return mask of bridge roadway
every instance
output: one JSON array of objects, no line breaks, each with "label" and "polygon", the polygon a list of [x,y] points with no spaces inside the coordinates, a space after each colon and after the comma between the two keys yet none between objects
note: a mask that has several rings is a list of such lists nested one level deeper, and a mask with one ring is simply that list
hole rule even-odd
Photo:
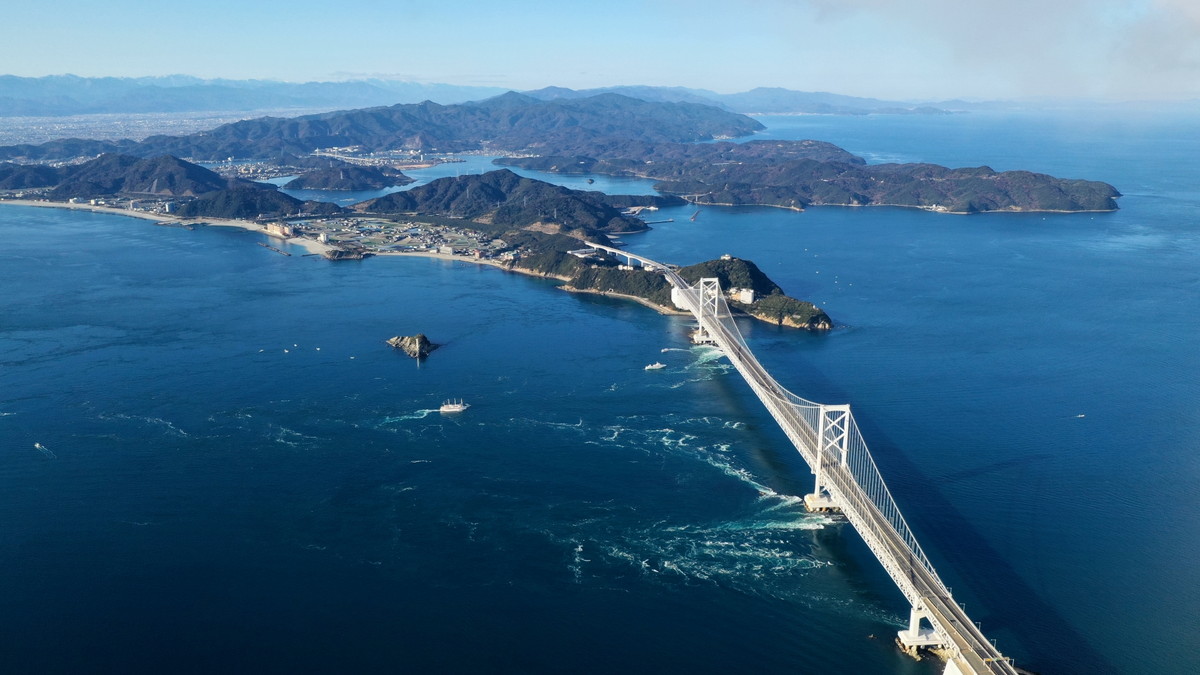
[{"label": "bridge roadway", "polygon": [[[673,298],[696,317],[705,336],[720,348],[754,391],[817,476],[819,492],[822,488],[830,494],[825,503],[840,510],[860,535],[913,607],[909,630],[900,632],[901,642],[909,647],[937,647],[947,659],[946,674],[1018,673],[1009,660],[1000,653],[954,599],[929,562],[891,498],[863,442],[857,464],[848,462],[847,434],[860,438],[847,406],[821,406],[789,393],[762,367],[743,340],[718,290],[715,298],[705,297],[701,284],[694,287],[677,274],[671,266],[616,249],[589,243],[591,247],[640,263],[646,269],[661,271],[675,290]],[[841,425],[827,423],[844,410],[845,417]],[[932,628],[920,628],[923,618]],[[704,311],[710,303],[716,311]],[[841,442],[831,442],[841,433]]]}]

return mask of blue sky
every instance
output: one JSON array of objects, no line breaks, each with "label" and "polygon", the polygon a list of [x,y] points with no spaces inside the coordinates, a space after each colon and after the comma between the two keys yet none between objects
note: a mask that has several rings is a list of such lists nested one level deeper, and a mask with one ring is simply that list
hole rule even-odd
[{"label": "blue sky", "polygon": [[623,84],[680,85],[733,93],[762,85],[911,100],[1063,96],[1114,99],[1200,98],[1200,2],[1191,0],[757,0],[718,3],[710,0],[535,0],[432,2],[345,0],[338,2],[215,0],[203,3],[145,3],[140,0],[52,1],[8,7],[0,31],[5,73],[26,76],[69,73],[86,76],[187,75],[305,81],[378,76],[409,80],[528,89],[551,85],[581,88]]}]

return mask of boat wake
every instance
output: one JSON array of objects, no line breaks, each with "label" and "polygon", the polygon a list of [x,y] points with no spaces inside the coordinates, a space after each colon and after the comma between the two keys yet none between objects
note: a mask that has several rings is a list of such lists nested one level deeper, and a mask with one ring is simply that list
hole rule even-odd
[{"label": "boat wake", "polygon": [[384,417],[376,426],[384,426],[406,421],[423,419],[434,413],[438,413],[440,409],[420,409],[404,415]]}]

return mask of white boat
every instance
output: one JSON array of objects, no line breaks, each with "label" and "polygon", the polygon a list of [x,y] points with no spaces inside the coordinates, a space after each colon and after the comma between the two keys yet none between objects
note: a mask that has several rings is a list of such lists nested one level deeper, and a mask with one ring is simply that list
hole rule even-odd
[{"label": "white boat", "polygon": [[464,411],[470,406],[461,399],[448,399],[443,403],[439,409],[439,412],[445,413],[454,412],[460,412]]},{"label": "white boat", "polygon": [[662,369],[666,367],[666,365],[660,362],[656,362],[649,365],[645,366],[644,370],[655,370]]}]

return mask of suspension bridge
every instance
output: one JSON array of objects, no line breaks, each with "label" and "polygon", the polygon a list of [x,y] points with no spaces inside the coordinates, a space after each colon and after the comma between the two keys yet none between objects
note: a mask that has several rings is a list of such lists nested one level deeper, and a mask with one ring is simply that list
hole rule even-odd
[{"label": "suspension bridge", "polygon": [[921,649],[933,650],[946,659],[945,675],[996,673],[1015,675],[1018,671],[970,619],[938,575],[902,515],[877,468],[848,405],[828,405],[809,401],[786,390],[762,367],[745,342],[731,314],[717,279],[709,277],[691,285],[676,273],[673,266],[591,242],[588,246],[662,274],[672,286],[672,302],[694,315],[700,325],[693,339],[715,345],[734,365],[810,467],[816,478],[814,492],[804,497],[809,510],[839,510],[864,540],[911,606],[909,626],[897,634],[900,645],[913,656]]}]

